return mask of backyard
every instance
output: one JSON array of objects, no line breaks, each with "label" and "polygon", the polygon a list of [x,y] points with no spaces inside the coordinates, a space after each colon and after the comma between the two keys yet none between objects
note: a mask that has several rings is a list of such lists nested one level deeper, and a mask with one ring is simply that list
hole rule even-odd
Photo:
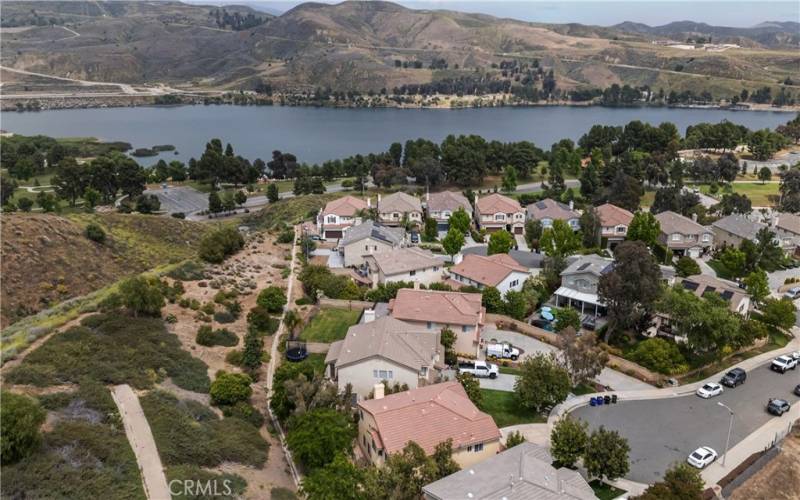
[{"label": "backyard", "polygon": [[546,421],[546,417],[524,408],[518,405],[515,396],[515,392],[510,392],[485,389],[481,389],[482,402],[480,406],[481,410],[492,416],[498,427],[503,427],[520,424],[529,423],[542,423]]},{"label": "backyard", "polygon": [[343,339],[345,336],[349,327],[357,323],[361,310],[354,310],[327,308],[322,308],[311,320],[306,326],[300,334],[299,339],[309,342],[315,342],[328,343]]}]

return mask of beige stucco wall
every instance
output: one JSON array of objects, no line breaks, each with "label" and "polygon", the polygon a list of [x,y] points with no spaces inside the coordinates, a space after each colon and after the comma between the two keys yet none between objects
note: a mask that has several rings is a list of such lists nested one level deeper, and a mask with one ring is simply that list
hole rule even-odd
[{"label": "beige stucco wall", "polygon": [[500,442],[498,438],[496,440],[484,443],[483,450],[479,452],[469,451],[465,448],[461,448],[453,451],[452,458],[460,465],[462,469],[473,465],[499,453],[500,449]]},{"label": "beige stucco wall", "polygon": [[417,270],[414,276],[411,276],[410,273],[403,273],[387,276],[380,272],[379,283],[386,283],[402,281],[411,282],[416,282],[427,285],[441,280],[443,273],[444,262],[441,266],[431,267],[424,270]]},{"label": "beige stucco wall", "polygon": [[359,400],[364,398],[373,390],[374,385],[382,381],[381,377],[376,378],[372,375],[374,370],[392,370],[393,378],[386,380],[391,386],[395,383],[407,384],[410,389],[418,388],[419,377],[417,372],[382,358],[376,357],[337,369],[337,382],[339,390],[343,390],[348,383],[352,384],[353,391],[359,395]]},{"label": "beige stucco wall", "polygon": [[353,267],[362,265],[364,261],[363,255],[373,255],[379,253],[384,253],[392,250],[394,247],[383,241],[377,240],[370,238],[366,238],[343,247],[344,253],[344,263],[345,267]]},{"label": "beige stucco wall", "polygon": [[476,331],[477,325],[468,326],[466,332],[462,332],[462,325],[450,325],[442,323],[431,322],[430,329],[427,321],[423,321],[403,320],[409,323],[424,329],[428,329],[432,332],[439,332],[445,327],[449,327],[456,335],[456,340],[454,346],[455,351],[459,354],[465,354],[473,356],[477,355],[479,337],[476,337]]}]

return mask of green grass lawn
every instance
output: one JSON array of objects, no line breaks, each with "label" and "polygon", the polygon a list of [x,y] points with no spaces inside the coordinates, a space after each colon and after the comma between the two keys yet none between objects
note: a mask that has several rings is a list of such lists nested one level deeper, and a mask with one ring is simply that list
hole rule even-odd
[{"label": "green grass lawn", "polygon": [[509,392],[485,389],[481,389],[482,400],[481,409],[493,417],[497,426],[502,427],[526,423],[542,423],[547,421],[546,417],[518,406],[513,392]]},{"label": "green grass lawn", "polygon": [[728,269],[723,263],[716,259],[710,259],[707,263],[715,272],[719,278],[726,279],[732,279],[731,273]]},{"label": "green grass lawn", "polygon": [[349,327],[355,324],[360,315],[360,311],[356,310],[326,308],[320,310],[318,314],[313,318],[300,334],[300,339],[310,342],[322,342],[329,343],[344,338]]},{"label": "green grass lawn", "polygon": [[[762,184],[759,182],[753,182],[751,183],[736,183],[732,184],[732,191],[736,193],[748,196],[754,206],[773,206],[777,200],[779,187],[779,183],[768,183]],[[709,194],[710,185],[698,185],[699,190],[705,194]],[[716,195],[712,196],[720,198],[725,191],[721,188]]]},{"label": "green grass lawn", "polygon": [[601,500],[611,500],[617,498],[627,492],[626,491],[607,484],[602,482],[598,480],[592,480],[589,484],[593,490],[597,498]]}]

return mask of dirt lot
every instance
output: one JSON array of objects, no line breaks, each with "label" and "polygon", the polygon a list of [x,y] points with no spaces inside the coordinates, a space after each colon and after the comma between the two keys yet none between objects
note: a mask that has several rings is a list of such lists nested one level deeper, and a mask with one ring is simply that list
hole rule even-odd
[{"label": "dirt lot", "polygon": [[784,441],[782,451],[762,469],[751,477],[730,495],[729,500],[752,500],[756,499],[787,500],[800,498],[800,425],[796,425],[792,434]]}]

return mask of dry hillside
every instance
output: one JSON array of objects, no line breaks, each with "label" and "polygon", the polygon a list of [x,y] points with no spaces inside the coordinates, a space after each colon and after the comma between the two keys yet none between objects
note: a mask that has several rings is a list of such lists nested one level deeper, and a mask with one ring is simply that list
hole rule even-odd
[{"label": "dry hillside", "polygon": [[[2,222],[2,267],[2,304],[0,322],[3,327],[23,317],[66,299],[83,295],[117,281],[126,275],[139,272],[170,262],[178,261],[194,256],[196,243],[207,229],[202,224],[161,217],[134,215],[108,214],[62,216],[39,214],[4,214]],[[94,243],[84,236],[85,226],[93,220],[106,230],[107,239],[104,244]]]}]

